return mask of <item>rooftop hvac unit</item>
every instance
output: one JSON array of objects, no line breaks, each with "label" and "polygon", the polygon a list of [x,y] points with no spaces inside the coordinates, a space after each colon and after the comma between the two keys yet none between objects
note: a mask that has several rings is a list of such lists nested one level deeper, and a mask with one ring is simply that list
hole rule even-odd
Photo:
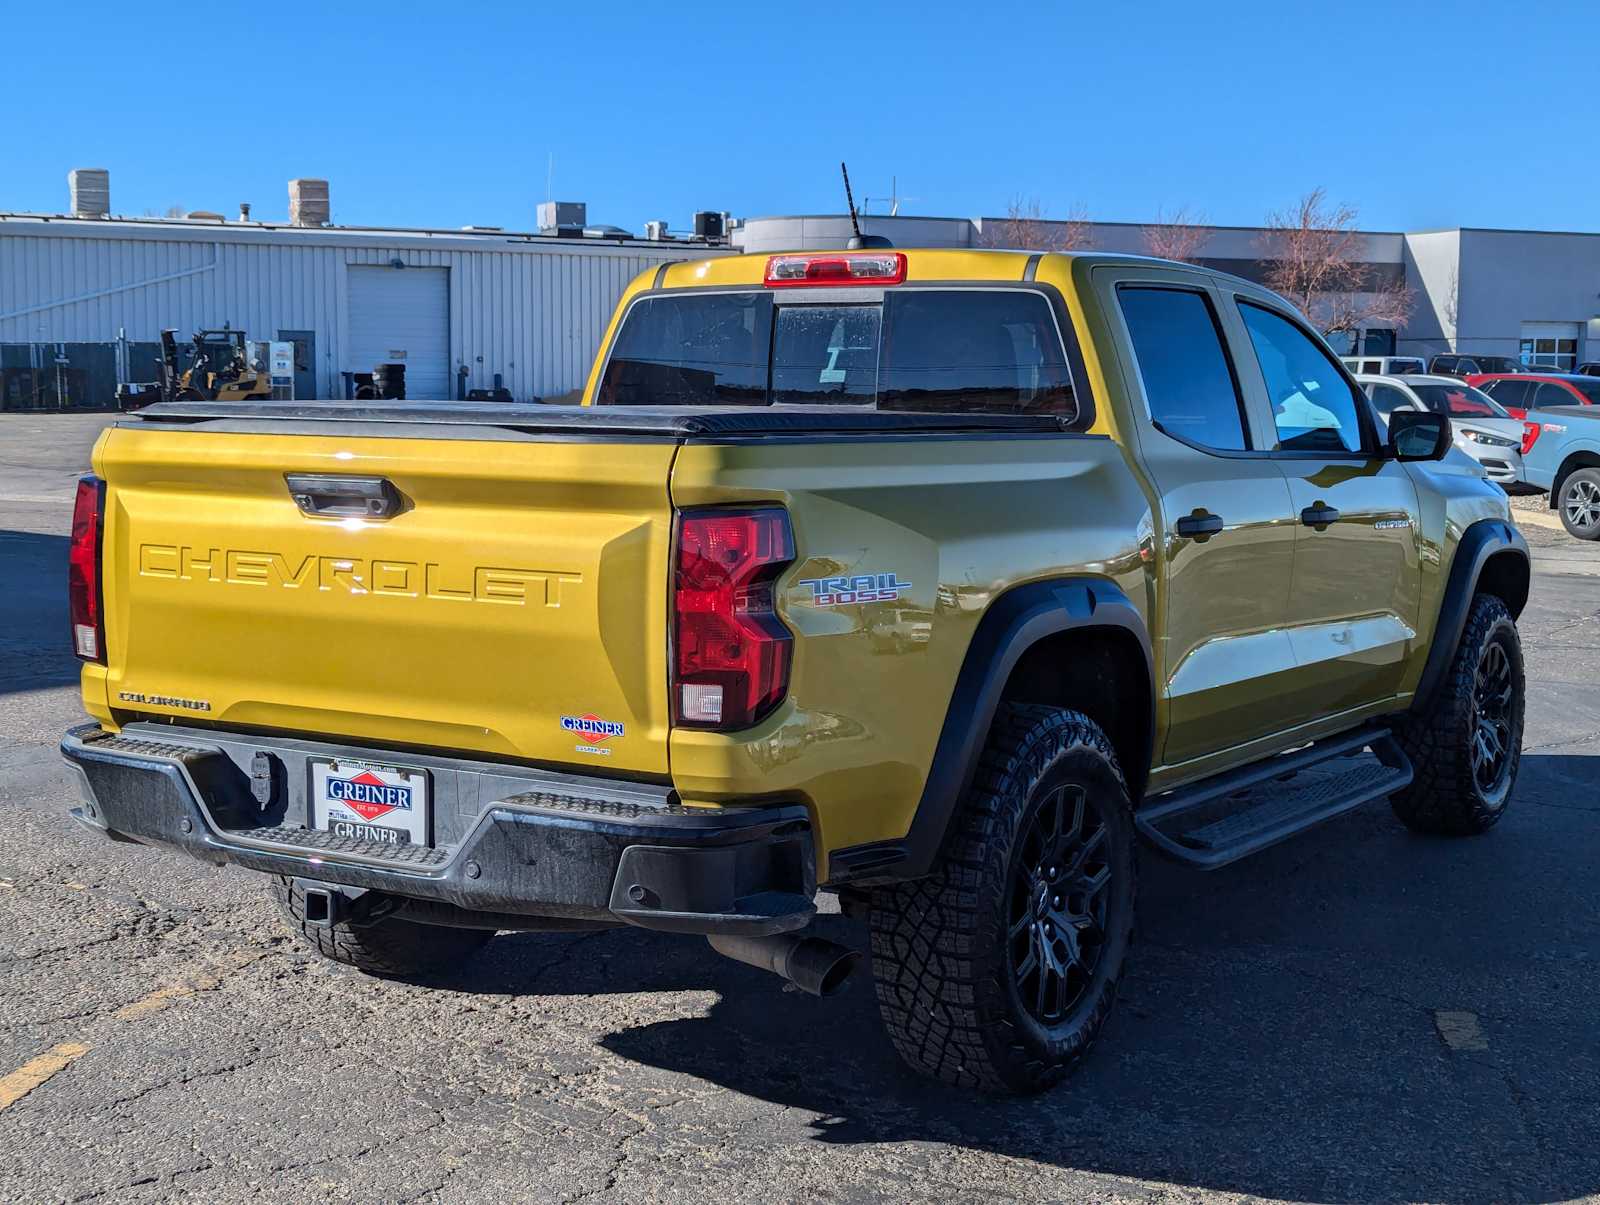
[{"label": "rooftop hvac unit", "polygon": [[328,225],[331,219],[330,198],[328,181],[323,179],[298,178],[289,181],[289,216],[291,225],[303,227],[319,227]]},{"label": "rooftop hvac unit", "polygon": [[68,176],[71,211],[74,216],[85,217],[109,217],[109,172],[105,169],[72,169]]},{"label": "rooftop hvac unit", "polygon": [[584,202],[562,202],[548,201],[539,204],[537,209],[538,223],[541,234],[580,233],[587,224],[587,208]]},{"label": "rooftop hvac unit", "polygon": [[693,223],[694,234],[697,238],[708,239],[719,239],[723,237],[725,229],[724,216],[721,212],[705,211],[699,211],[694,214]]},{"label": "rooftop hvac unit", "polygon": [[672,238],[666,221],[650,221],[645,224],[646,238],[653,241],[667,241]]}]

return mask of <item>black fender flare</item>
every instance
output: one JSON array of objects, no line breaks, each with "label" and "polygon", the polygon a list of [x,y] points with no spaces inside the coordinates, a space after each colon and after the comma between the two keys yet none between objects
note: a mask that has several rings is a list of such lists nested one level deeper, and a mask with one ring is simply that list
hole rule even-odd
[{"label": "black fender flare", "polygon": [[1431,639],[1430,650],[1411,705],[1411,711],[1427,707],[1454,658],[1479,582],[1490,558],[1507,552],[1521,559],[1524,569],[1521,597],[1507,600],[1514,618],[1519,617],[1526,602],[1527,584],[1531,579],[1531,563],[1525,539],[1511,522],[1501,519],[1483,519],[1468,525],[1458,542]]},{"label": "black fender flare", "polygon": [[[1150,702],[1145,748],[1151,754],[1154,748],[1156,690],[1152,646],[1144,618],[1117,584],[1101,578],[1071,577],[1031,582],[1006,591],[986,609],[971,640],[955,684],[927,778],[910,830],[904,838],[833,851],[829,859],[829,884],[897,881],[921,877],[930,872],[943,846],[949,825],[973,778],[1004,689],[1019,660],[1035,643],[1064,632],[1098,628],[1122,630],[1135,636],[1144,658]],[[1148,755],[1143,765],[1123,766],[1136,799],[1150,770]]]}]

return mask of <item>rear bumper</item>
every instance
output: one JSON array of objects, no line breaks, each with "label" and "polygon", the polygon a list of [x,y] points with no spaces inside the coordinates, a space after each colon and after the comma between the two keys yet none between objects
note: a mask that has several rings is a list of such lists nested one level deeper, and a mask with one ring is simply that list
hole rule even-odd
[{"label": "rear bumper", "polygon": [[[686,933],[769,934],[802,928],[814,915],[815,863],[808,813],[798,806],[711,809],[681,807],[667,788],[434,757],[366,750],[370,760],[421,763],[453,794],[458,819],[437,846],[389,846],[308,829],[291,787],[309,757],[353,755],[349,747],[138,726],[113,737],[92,724],[70,730],[61,741],[62,755],[79,777],[85,803],[71,813],[82,825],[111,839],[178,848],[207,861],[511,918],[618,923]],[[271,789],[252,792],[249,757],[265,753],[277,770]]]}]

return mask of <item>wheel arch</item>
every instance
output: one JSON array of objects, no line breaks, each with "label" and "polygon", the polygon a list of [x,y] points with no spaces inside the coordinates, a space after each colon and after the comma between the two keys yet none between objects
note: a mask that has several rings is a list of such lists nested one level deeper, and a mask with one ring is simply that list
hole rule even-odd
[{"label": "wheel arch", "polygon": [[1549,509],[1559,509],[1559,497],[1567,478],[1573,473],[1584,468],[1600,468],[1600,452],[1584,448],[1569,453],[1564,457],[1553,478],[1548,496]]},{"label": "wheel arch", "polygon": [[832,851],[829,859],[831,883],[873,883],[917,878],[934,866],[960,800],[969,787],[1000,705],[1007,701],[1043,703],[1080,710],[1102,726],[1116,751],[1132,797],[1140,796],[1150,770],[1155,738],[1155,689],[1151,641],[1141,614],[1118,585],[1102,578],[1073,577],[1026,583],[1004,593],[987,608],[969,645],[950,700],[933,759],[910,830],[903,839]]},{"label": "wheel arch", "polygon": [[1459,540],[1433,632],[1429,654],[1411,705],[1413,710],[1424,707],[1433,696],[1455,656],[1475,594],[1488,591],[1504,600],[1514,619],[1520,616],[1527,602],[1531,576],[1531,566],[1525,540],[1512,524],[1502,519],[1484,519],[1469,525]]}]

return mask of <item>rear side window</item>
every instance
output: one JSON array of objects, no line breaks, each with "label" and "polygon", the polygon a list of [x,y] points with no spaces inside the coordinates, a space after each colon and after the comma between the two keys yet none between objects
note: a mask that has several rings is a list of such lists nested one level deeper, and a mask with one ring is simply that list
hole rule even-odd
[{"label": "rear side window", "polygon": [[1363,450],[1363,436],[1355,392],[1331,358],[1306,334],[1289,320],[1265,308],[1241,301],[1238,306],[1256,352],[1278,433],[1280,450],[1303,452],[1355,453]]},{"label": "rear side window", "polygon": [[1393,387],[1379,384],[1370,387],[1370,396],[1375,409],[1386,418],[1396,409],[1411,409],[1410,400],[1402,391]]},{"label": "rear side window", "polygon": [[773,307],[770,294],[726,293],[643,298],[631,307],[618,334],[597,398],[601,404],[695,406],[760,404],[766,401]]},{"label": "rear side window", "polygon": [[1052,414],[1080,418],[1061,336],[1047,298],[1035,291],[1013,289],[888,289],[880,300],[811,302],[797,296],[775,301],[771,293],[667,294],[637,301],[626,314],[597,395],[600,405],[858,405],[898,411]]},{"label": "rear side window", "polygon": [[1582,404],[1581,400],[1560,385],[1549,382],[1545,382],[1538,385],[1532,404],[1533,408],[1543,409],[1552,407]]},{"label": "rear side window", "polygon": [[1129,332],[1152,420],[1168,433],[1193,444],[1226,451],[1247,449],[1240,395],[1212,307],[1204,293],[1188,290],[1123,286],[1118,289],[1119,301]]}]

